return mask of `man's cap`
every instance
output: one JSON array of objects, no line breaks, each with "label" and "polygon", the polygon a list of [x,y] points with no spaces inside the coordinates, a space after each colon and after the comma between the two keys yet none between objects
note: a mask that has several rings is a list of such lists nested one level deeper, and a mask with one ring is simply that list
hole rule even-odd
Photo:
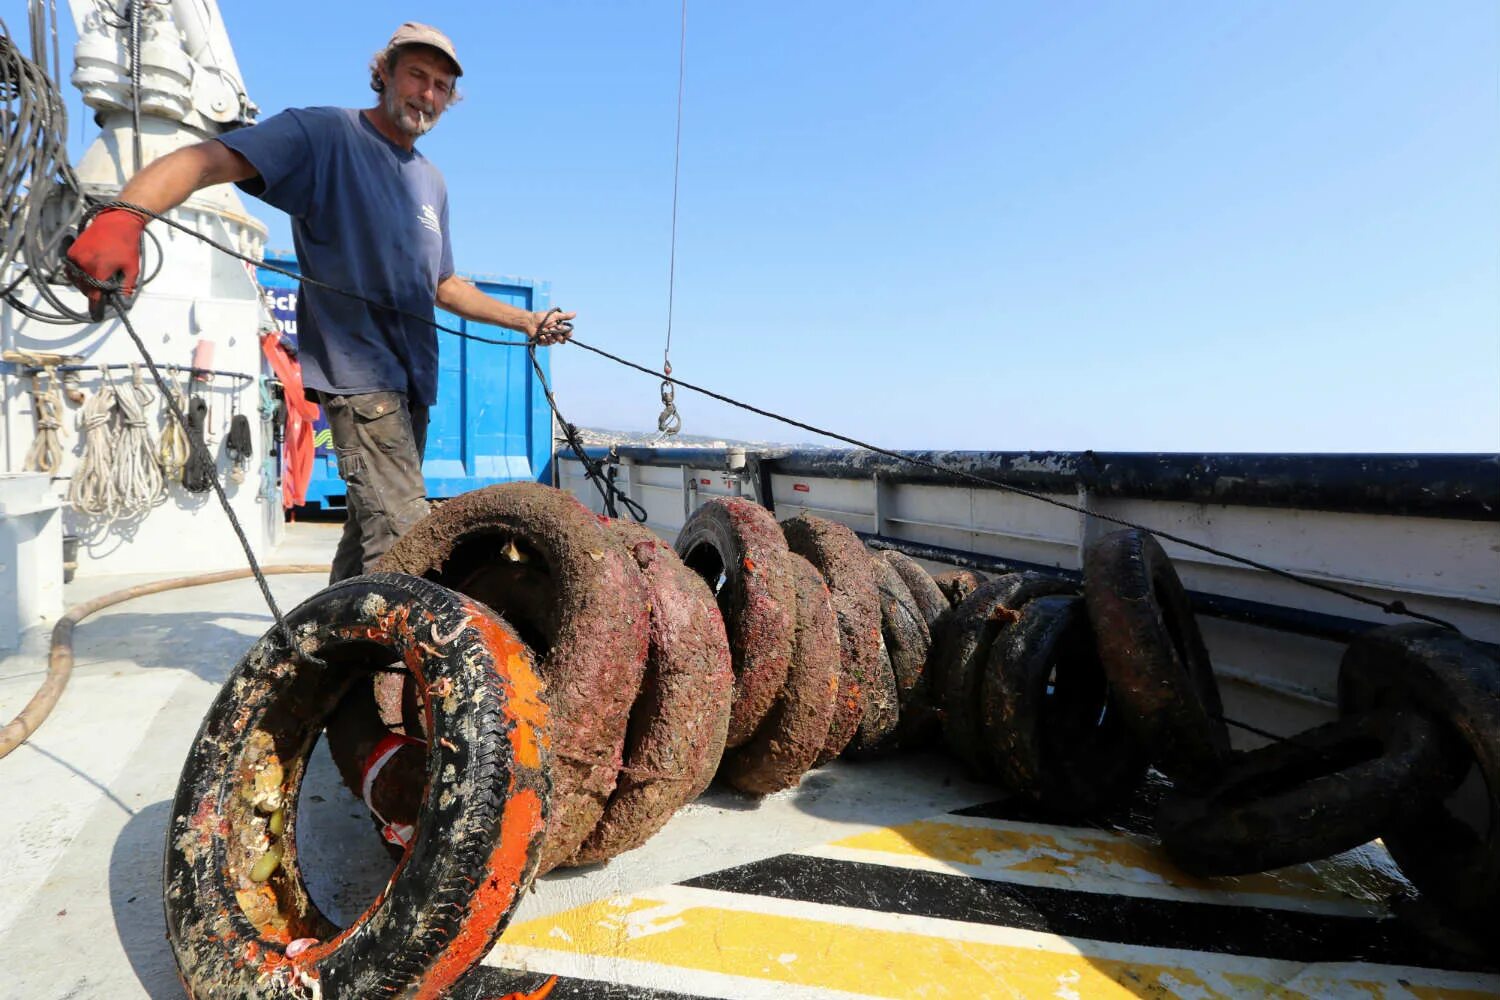
[{"label": "man's cap", "polygon": [[399,27],[390,39],[387,48],[416,44],[428,46],[438,50],[451,60],[459,76],[463,73],[462,68],[450,39],[439,30],[431,26],[415,22],[406,22]]}]

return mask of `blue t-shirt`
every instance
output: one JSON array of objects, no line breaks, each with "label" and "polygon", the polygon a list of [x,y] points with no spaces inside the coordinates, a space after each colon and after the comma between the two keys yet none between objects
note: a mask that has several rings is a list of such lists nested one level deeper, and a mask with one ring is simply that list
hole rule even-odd
[{"label": "blue t-shirt", "polygon": [[[420,152],[408,151],[386,139],[357,109],[323,107],[283,111],[256,125],[218,137],[222,143],[243,155],[260,175],[238,186],[292,216],[295,251],[305,275],[429,319],[434,317],[436,286],[453,273],[446,188],[441,174]],[[305,386],[342,395],[387,390],[406,392],[414,402],[430,406],[436,402],[438,349],[435,329],[427,323],[304,283],[297,300],[298,345]]]}]

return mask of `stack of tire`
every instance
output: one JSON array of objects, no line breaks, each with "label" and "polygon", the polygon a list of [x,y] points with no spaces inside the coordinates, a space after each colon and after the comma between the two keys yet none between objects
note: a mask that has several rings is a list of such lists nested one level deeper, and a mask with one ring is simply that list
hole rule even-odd
[{"label": "stack of tire", "polygon": [[[1157,815],[1164,846],[1185,870],[1207,875],[1239,873],[1323,857],[1380,835],[1417,886],[1467,915],[1493,917],[1500,884],[1500,667],[1461,636],[1421,625],[1376,630],[1349,647],[1340,681],[1342,720],[1254,752],[1232,756],[1211,665],[1185,592],[1162,548],[1146,532],[1115,532],[1088,549],[1083,586],[1045,573],[930,575],[898,552],[870,552],[847,527],[806,515],[782,522],[748,499],[715,498],[696,510],[671,548],[639,525],[599,519],[565,492],[517,482],[449,500],[392,547],[376,572],[321,591],[288,616],[297,649],[272,629],[236,668],[203,726],[178,788],[166,858],[169,936],[193,996],[297,995],[316,984],[322,995],[438,995],[490,946],[532,878],[557,866],[598,863],[643,843],[717,776],[755,796],[790,788],[819,763],[942,742],[976,775],[1058,817],[1098,816],[1131,796],[1151,766],[1174,781]],[[295,841],[297,792],[312,743],[324,724],[334,761],[401,858],[390,887],[351,928],[337,929],[317,911],[298,870]],[[1489,826],[1469,827],[1445,803],[1478,784]]]}]

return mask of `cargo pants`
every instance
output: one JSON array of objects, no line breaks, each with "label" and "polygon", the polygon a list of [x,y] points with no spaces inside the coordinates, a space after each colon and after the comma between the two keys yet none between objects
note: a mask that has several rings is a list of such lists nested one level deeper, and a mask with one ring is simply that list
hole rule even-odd
[{"label": "cargo pants", "polygon": [[347,396],[317,393],[330,425],[340,475],[346,486],[347,520],[331,566],[330,584],[369,571],[399,537],[428,513],[422,469],[429,413],[427,406],[411,404],[404,392],[383,391]]}]

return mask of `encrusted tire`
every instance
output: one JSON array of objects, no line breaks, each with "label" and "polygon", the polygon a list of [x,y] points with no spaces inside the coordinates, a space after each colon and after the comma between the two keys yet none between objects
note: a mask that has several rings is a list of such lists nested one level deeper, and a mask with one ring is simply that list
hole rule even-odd
[{"label": "encrusted tire", "polygon": [[839,691],[840,667],[838,627],[827,585],[808,561],[792,552],[782,557],[791,562],[796,589],[796,641],[787,683],[771,712],[749,742],[725,753],[721,773],[734,787],[749,794],[764,795],[795,786],[803,774],[815,764],[826,742]]},{"label": "encrusted tire", "polygon": [[941,712],[943,735],[948,746],[978,779],[992,778],[988,742],[981,725],[979,705],[980,685],[993,644],[1000,631],[1020,618],[1019,609],[1034,597],[1070,593],[1076,587],[1066,580],[1037,573],[1007,574],[985,582],[944,619],[944,627],[930,658],[939,665],[935,698]]},{"label": "encrusted tire", "polygon": [[1080,818],[1095,815],[1127,799],[1138,786],[1146,771],[1145,754],[1113,701],[1097,652],[1083,599],[1077,596],[1040,596],[1020,607],[1018,620],[1002,628],[992,643],[981,683],[979,705],[982,732],[989,751],[992,770],[1009,790],[1028,797],[1048,812],[1061,817]]},{"label": "encrusted tire", "polygon": [[636,561],[594,515],[565,492],[529,481],[490,486],[449,500],[400,538],[381,560],[379,568],[425,576],[472,597],[499,612],[536,651],[554,724],[553,795],[542,872],[568,861],[597,825],[619,774],[630,711],[640,689],[648,649],[649,595]]},{"label": "encrusted tire", "polygon": [[1438,726],[1417,713],[1376,711],[1344,718],[1238,756],[1212,786],[1197,793],[1169,790],[1157,812],[1157,827],[1166,851],[1184,871],[1201,876],[1240,875],[1321,859],[1369,842],[1393,824],[1407,818],[1414,804],[1426,800],[1431,789],[1451,784],[1456,757]]},{"label": "encrusted tire", "polygon": [[647,670],[632,712],[619,779],[598,825],[568,863],[585,864],[600,862],[640,845],[659,830],[679,807],[699,795],[712,781],[723,751],[734,678],[724,623],[711,591],[701,578],[683,564],[671,547],[649,530],[632,522],[614,519],[605,524],[636,561],[644,575],[650,595],[650,641]]},{"label": "encrusted tire", "polygon": [[1182,785],[1207,785],[1219,775],[1229,756],[1229,741],[1216,679],[1184,587],[1159,543],[1149,533],[1130,528],[1105,536],[1089,547],[1084,558],[1084,591],[1102,660],[1120,704],[1158,769]]},{"label": "encrusted tire", "polygon": [[839,628],[842,677],[839,706],[822,757],[823,762],[847,751],[858,755],[880,749],[895,729],[899,711],[895,680],[881,633],[880,601],[873,559],[853,531],[841,524],[805,514],[783,521],[781,527],[791,551],[806,558],[827,582]]},{"label": "encrusted tire", "polygon": [[922,745],[930,741],[938,727],[938,715],[931,702],[926,673],[926,667],[931,645],[929,628],[920,604],[894,565],[889,561],[878,556],[873,561],[880,601],[882,635],[897,689],[899,720],[891,741],[896,745],[907,747]]},{"label": "encrusted tire", "polygon": [[679,533],[675,549],[686,565],[701,576],[715,592],[726,624],[735,676],[733,699],[725,746],[732,748],[747,742],[769,713],[787,679],[794,644],[795,584],[781,557],[788,551],[775,517],[760,505],[742,498],[715,498],[703,504],[688,520]]},{"label": "encrusted tire", "polygon": [[1375,629],[1352,642],[1342,660],[1339,681],[1341,710],[1353,714],[1393,706],[1427,714],[1458,747],[1465,761],[1454,787],[1433,787],[1422,802],[1411,804],[1409,821],[1392,823],[1381,832],[1383,841],[1400,868],[1422,892],[1469,917],[1483,921],[1500,920],[1500,661],[1455,632],[1420,623]]},{"label": "encrusted tire", "polygon": [[954,569],[940,572],[933,577],[934,583],[945,598],[951,608],[955,608],[962,603],[983,583],[989,578],[987,574],[967,569]]},{"label": "encrusted tire", "polygon": [[[196,999],[438,997],[489,950],[538,867],[547,807],[547,714],[528,650],[504,622],[479,603],[424,580],[382,573],[343,581],[311,597],[285,617],[301,650],[323,659],[322,665],[296,661],[275,628],[256,643],[226,681],[197,734],[180,778],[168,832],[164,874],[167,933],[187,992]],[[327,715],[350,684],[391,659],[400,659],[430,694],[424,712],[433,741],[426,759],[425,793],[414,839],[380,897],[349,928],[334,927],[309,896],[297,862],[297,801],[306,763]]]},{"label": "encrusted tire", "polygon": [[930,628],[940,615],[952,606],[932,576],[914,560],[902,553],[894,550],[885,549],[877,552],[875,556],[893,568],[905,584],[920,610],[924,621]]}]

